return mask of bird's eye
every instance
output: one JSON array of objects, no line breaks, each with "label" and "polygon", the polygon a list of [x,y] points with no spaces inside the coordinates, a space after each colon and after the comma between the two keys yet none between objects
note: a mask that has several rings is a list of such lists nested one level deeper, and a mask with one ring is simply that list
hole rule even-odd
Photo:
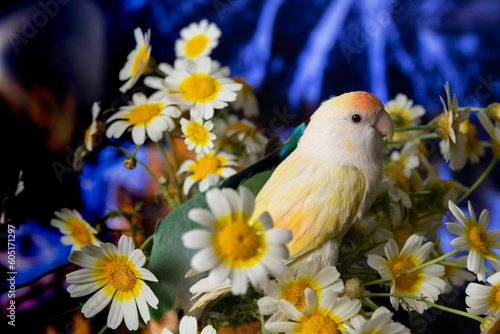
[{"label": "bird's eye", "polygon": [[359,114],[357,113],[353,113],[350,117],[351,121],[355,124],[359,124],[363,121],[363,117]]}]

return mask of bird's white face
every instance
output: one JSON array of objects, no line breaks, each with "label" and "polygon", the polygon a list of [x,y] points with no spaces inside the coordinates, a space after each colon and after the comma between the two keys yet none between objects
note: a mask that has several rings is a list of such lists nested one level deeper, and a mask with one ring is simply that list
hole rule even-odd
[{"label": "bird's white face", "polygon": [[383,108],[379,108],[376,110],[355,110],[350,112],[342,113],[339,122],[341,124],[339,134],[343,140],[346,151],[354,153],[360,153],[364,154],[367,149],[374,148],[374,146],[381,149],[383,142],[383,137],[387,136],[390,141],[392,139],[393,129],[393,123],[388,113]]},{"label": "bird's white face", "polygon": [[352,166],[351,162],[366,163],[374,159],[380,160],[383,143],[383,137],[387,136],[390,141],[393,131],[393,124],[389,114],[385,111],[384,106],[376,97],[371,94],[363,92],[355,92],[342,95],[324,103],[313,115],[301,141],[309,143],[303,147],[315,147],[314,151],[309,154],[325,162],[347,163]]}]

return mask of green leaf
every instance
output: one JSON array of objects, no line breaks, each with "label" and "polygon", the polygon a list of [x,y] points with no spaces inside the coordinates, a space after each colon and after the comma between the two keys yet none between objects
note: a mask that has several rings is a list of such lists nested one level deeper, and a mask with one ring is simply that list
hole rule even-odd
[{"label": "green leaf", "polygon": [[159,282],[155,283],[148,283],[159,300],[158,309],[150,309],[152,320],[158,320],[166,313],[172,309],[177,298],[183,307],[183,311],[187,313],[189,309],[188,305],[192,295],[189,291],[190,287],[199,280],[207,276],[205,273],[186,278],[184,277],[191,267],[190,262],[192,257],[197,251],[185,248],[181,238],[184,233],[192,229],[203,228],[200,224],[193,222],[187,218],[188,212],[193,208],[208,208],[204,193],[200,193],[182,205],[175,209],[162,220],[157,223],[152,252],[148,269],[158,278]]}]

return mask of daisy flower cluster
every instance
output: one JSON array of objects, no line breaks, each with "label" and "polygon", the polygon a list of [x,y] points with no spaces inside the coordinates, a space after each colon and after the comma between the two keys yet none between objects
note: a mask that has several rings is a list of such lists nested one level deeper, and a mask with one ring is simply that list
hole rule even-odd
[{"label": "daisy flower cluster", "polygon": [[[129,54],[118,78],[125,82],[120,90],[124,95],[123,101],[129,101],[124,105],[101,111],[100,102],[95,102],[92,108],[92,121],[85,133],[84,143],[75,154],[75,169],[81,172],[83,161],[92,154],[97,154],[104,145],[112,145],[127,155],[124,163],[127,168],[133,169],[137,164],[136,153],[140,146],[147,145],[149,140],[155,143],[169,168],[168,175],[158,175],[157,171],[147,170],[154,176],[171,207],[177,205],[198,192],[202,192],[251,162],[256,162],[263,154],[268,139],[258,131],[255,125],[248,117],[259,116],[259,107],[251,86],[241,77],[231,77],[230,69],[211,57],[211,53],[218,45],[221,32],[216,24],[203,19],[199,22],[194,22],[180,31],[180,37],[175,43],[175,54],[177,58],[172,63],[158,62],[153,58],[150,29],[145,34],[141,28],[134,29],[135,47]],[[133,154],[125,151],[115,139],[130,138],[137,147]],[[127,96],[128,92],[135,87],[142,89]],[[184,146],[174,145],[180,140],[184,140]],[[147,168],[147,163],[138,162]],[[194,183],[198,184],[198,188],[193,188]],[[199,171],[209,166],[207,171]],[[104,137],[115,140],[111,142]]]},{"label": "daisy flower cluster", "polygon": [[[250,85],[212,57],[222,35],[217,25],[204,19],[182,29],[174,46],[176,59],[169,63],[156,61],[153,56],[150,30],[134,29],[135,47],[129,54],[119,75],[123,104],[105,110],[98,101],[91,107],[91,121],[75,158],[80,170],[85,159],[97,154],[107,144],[125,154],[125,167],[132,169],[139,165],[146,170],[154,181],[162,216],[155,216],[155,233],[145,236],[140,204],[110,212],[103,217],[88,221],[77,210],[65,208],[55,212],[50,224],[61,233],[61,243],[72,249],[69,261],[79,267],[65,276],[70,296],[76,298],[92,295],[82,304],[81,313],[89,319],[108,308],[106,326],[115,330],[121,325],[131,331],[148,327],[151,333],[211,334],[224,331],[224,327],[257,324],[254,333],[296,333],[407,334],[411,329],[391,318],[397,310],[421,313],[433,307],[476,320],[482,333],[492,333],[500,329],[500,257],[495,250],[500,248],[500,231],[489,229],[489,212],[485,210],[477,217],[470,201],[467,215],[460,206],[488,175],[500,158],[500,109],[496,103],[483,108],[462,107],[446,82],[442,112],[425,124],[426,110],[403,93],[384,104],[395,126],[394,141],[384,143],[383,176],[374,202],[345,235],[335,265],[323,265],[323,258],[313,252],[301,254],[303,261],[292,265],[287,245],[293,238],[290,230],[276,227],[270,213],[255,211],[255,196],[260,190],[250,178],[265,178],[269,170],[254,175],[248,167],[262,158],[268,141],[250,118],[259,115],[258,103]],[[444,165],[455,171],[491,155],[491,164],[473,184],[464,185],[454,180],[442,180],[427,144],[428,139],[438,141]],[[459,310],[436,303],[441,295],[465,288],[467,309]],[[444,253],[436,233],[443,225],[453,237],[451,253]],[[130,223],[128,231],[111,230],[106,224],[106,218],[122,216]],[[140,161],[136,152],[143,146],[148,147],[148,161]],[[135,150],[132,154],[120,146],[126,140],[133,142]],[[386,298],[385,306],[378,305],[379,298]]]}]

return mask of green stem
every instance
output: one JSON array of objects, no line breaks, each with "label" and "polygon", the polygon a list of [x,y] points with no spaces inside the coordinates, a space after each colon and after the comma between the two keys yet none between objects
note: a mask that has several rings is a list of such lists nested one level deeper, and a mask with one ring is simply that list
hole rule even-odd
[{"label": "green stem", "polygon": [[414,126],[402,127],[394,128],[394,132],[401,132],[417,130],[432,130],[436,129],[436,125],[432,125],[422,125]]},{"label": "green stem", "polygon": [[[478,112],[482,111],[486,111],[487,109],[488,108],[476,107],[471,107],[470,110],[473,111],[478,111]],[[465,110],[467,107],[463,108],[459,108],[460,111]]]},{"label": "green stem", "polygon": [[483,322],[484,318],[474,315],[467,313],[468,312],[458,310],[441,305],[431,302],[422,297],[415,296],[413,295],[403,294],[381,293],[370,293],[363,296],[368,297],[388,297],[403,298],[414,299],[425,303],[433,307],[452,313],[473,319],[481,323]]},{"label": "green stem", "polygon": [[167,74],[162,71],[156,66],[154,67],[154,71],[164,77],[167,77]]},{"label": "green stem", "polygon": [[364,283],[365,286],[380,284],[387,282],[389,280],[381,279],[383,278],[375,280],[374,280]]},{"label": "green stem", "polygon": [[376,233],[380,226],[387,217],[389,215],[385,212],[379,219],[374,227],[370,232],[364,239],[362,243],[355,249],[351,252],[347,254],[346,255],[343,259],[348,259],[354,256],[364,249],[364,248],[372,239],[375,233]]},{"label": "green stem", "polygon": [[136,160],[135,157],[138,151],[138,150],[141,146],[142,145],[137,145],[135,150],[131,157]]},{"label": "green stem", "polygon": [[151,242],[154,238],[154,234],[153,234],[149,236],[143,243],[140,247],[140,250],[144,250]]},{"label": "green stem", "polygon": [[369,307],[373,310],[376,311],[374,310],[378,309],[378,305],[374,303],[371,299],[367,298],[361,298],[361,302],[365,305]]},{"label": "green stem", "polygon": [[260,316],[261,326],[261,332],[259,333],[263,334],[267,334],[267,332],[265,328],[265,322],[264,315],[261,314]]},{"label": "green stem", "polygon": [[161,186],[160,181],[159,183],[158,177],[156,177],[149,167],[131,155],[126,150],[121,147],[117,145],[113,145],[115,148],[124,154],[128,157],[131,157],[145,169],[157,183]]},{"label": "green stem", "polygon": [[174,185],[176,188],[178,195],[179,202],[182,201],[182,190],[178,181],[176,175],[172,166],[164,149],[160,142],[156,142],[156,144],[160,151],[166,163],[171,175]]},{"label": "green stem", "polygon": [[387,281],[391,281],[403,276],[424,268],[430,265],[441,262],[443,260],[459,252],[458,250],[454,250],[450,252],[434,259],[430,261],[424,263],[409,270],[402,272],[399,273],[392,277],[388,280],[383,279],[379,279],[371,281],[365,283],[365,286],[378,284],[383,283]]},{"label": "green stem", "polygon": [[[467,265],[468,264],[463,264],[451,261],[443,261],[439,263],[446,266],[451,266],[455,267],[464,268],[468,270]],[[488,273],[492,274],[492,275],[496,273],[497,272],[489,268],[485,268]]]},{"label": "green stem", "polygon": [[[150,175],[160,187],[165,197],[171,208],[173,208],[177,207],[177,203],[174,199],[172,195],[164,184],[161,183],[158,178],[152,171],[149,167],[140,161],[134,158],[136,162],[140,164]],[[125,150],[119,146],[117,145],[113,145],[116,149],[123,153],[128,157],[132,156]]]},{"label": "green stem", "polygon": [[416,271],[424,268],[430,265],[438,263],[443,260],[444,260],[449,257],[450,257],[459,252],[458,250],[454,250],[450,252],[434,259],[425,263],[424,263],[409,270],[404,272],[401,272],[394,276],[394,279],[398,278],[402,276]]},{"label": "green stem", "polygon": [[98,333],[98,334],[102,334],[103,333],[108,329],[108,325],[107,324],[105,325],[104,326]]},{"label": "green stem", "polygon": [[419,140],[423,140],[430,139],[439,138],[439,135],[436,133],[428,133],[418,136],[415,138],[413,139]]},{"label": "green stem", "polygon": [[469,189],[455,204],[458,205],[470,195],[482,182],[489,174],[499,159],[499,157],[495,156],[494,157],[491,162],[487,168],[483,173]]},{"label": "green stem", "polygon": [[47,322],[51,321],[60,317],[66,314],[71,313],[79,309],[84,305],[80,303],[77,307],[70,309],[48,319]]},{"label": "green stem", "polygon": [[167,143],[168,146],[170,150],[172,158],[173,158],[175,170],[178,170],[179,166],[178,160],[176,156],[174,147],[173,142],[171,137],[170,132],[165,132],[165,136]]}]

